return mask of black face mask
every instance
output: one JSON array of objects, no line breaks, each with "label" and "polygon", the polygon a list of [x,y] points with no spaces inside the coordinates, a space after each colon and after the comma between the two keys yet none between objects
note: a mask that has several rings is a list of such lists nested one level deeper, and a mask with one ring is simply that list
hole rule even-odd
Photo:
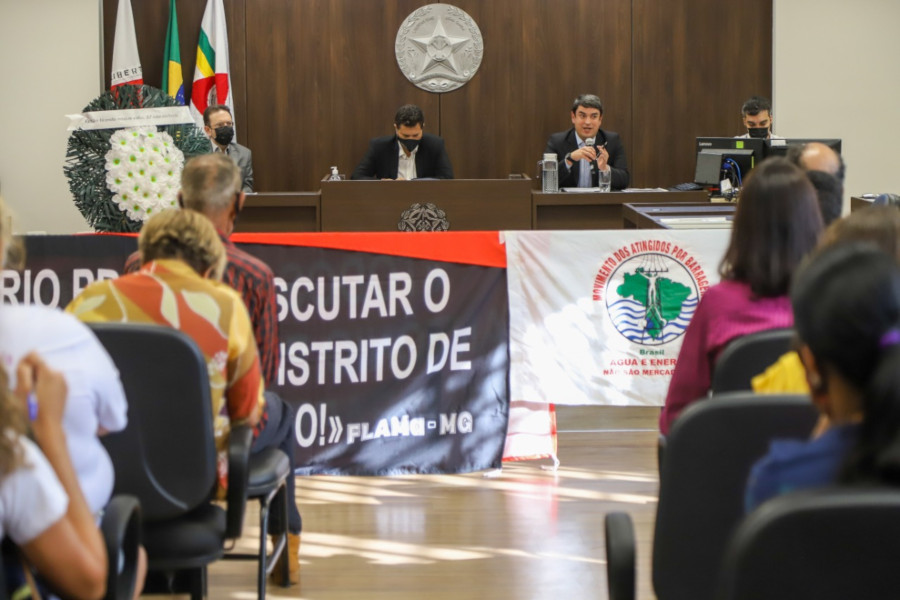
[{"label": "black face mask", "polygon": [[749,137],[753,138],[757,138],[764,139],[768,137],[769,133],[769,127],[756,127],[754,128],[748,128]]},{"label": "black face mask", "polygon": [[223,126],[215,129],[215,138],[216,143],[222,146],[226,146],[232,142],[234,135],[234,128],[230,126]]},{"label": "black face mask", "polygon": [[406,148],[409,152],[413,152],[417,147],[421,141],[418,139],[400,139],[400,141]]}]

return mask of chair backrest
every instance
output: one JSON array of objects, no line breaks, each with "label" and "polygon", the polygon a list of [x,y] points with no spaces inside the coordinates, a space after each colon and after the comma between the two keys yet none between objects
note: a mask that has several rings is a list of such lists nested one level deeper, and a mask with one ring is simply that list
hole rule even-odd
[{"label": "chair backrest", "polygon": [[119,371],[128,402],[128,424],[125,430],[104,436],[102,440],[113,461],[115,472],[114,494],[127,494],[137,497],[141,504],[143,521],[148,522],[168,519],[182,514],[209,500],[216,483],[216,455],[207,365],[196,343],[184,333],[164,326],[129,323],[98,323],[89,325],[110,355]]},{"label": "chair backrest", "polygon": [[762,598],[773,600],[808,598],[823,600],[858,598],[896,598],[900,592],[900,571],[897,567],[897,558],[900,554],[900,491],[893,489],[833,488],[807,491],[776,497],[762,505],[741,524],[729,546],[724,563],[718,597],[724,600],[746,600]]},{"label": "chair backrest", "polygon": [[807,397],[800,396],[733,393],[694,403],[675,422],[667,439],[665,458],[661,464],[660,487],[653,550],[653,584],[659,600],[704,600],[713,598],[719,565],[728,540],[744,513],[743,500],[746,481],[752,464],[767,452],[770,440],[780,437],[806,438],[817,420],[817,412]]},{"label": "chair backrest", "polygon": [[748,391],[752,389],[751,382],[753,377],[763,372],[784,354],[790,351],[794,330],[789,327],[762,331],[738,337],[728,344],[717,359],[712,378],[711,390],[713,394],[738,391]]}]

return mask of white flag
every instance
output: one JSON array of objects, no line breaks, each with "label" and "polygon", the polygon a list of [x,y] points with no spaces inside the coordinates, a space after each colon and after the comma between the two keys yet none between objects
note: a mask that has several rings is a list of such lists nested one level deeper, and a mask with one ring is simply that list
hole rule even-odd
[{"label": "white flag", "polygon": [[217,104],[226,105],[233,111],[233,100],[230,79],[228,43],[224,8],[222,0],[208,0],[201,24],[201,29],[198,41],[196,64],[192,88],[190,109],[199,126],[203,127],[203,114],[208,106]]},{"label": "white flag", "polygon": [[123,85],[143,85],[142,69],[138,53],[132,9],[130,0],[119,0],[113,50],[111,74],[111,90]]}]

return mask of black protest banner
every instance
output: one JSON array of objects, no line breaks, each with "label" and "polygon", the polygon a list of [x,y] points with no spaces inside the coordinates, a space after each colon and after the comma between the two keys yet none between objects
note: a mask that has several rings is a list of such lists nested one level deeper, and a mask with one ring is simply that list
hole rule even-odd
[{"label": "black protest banner", "polygon": [[282,360],[275,390],[296,408],[297,465],[303,472],[355,474],[450,473],[500,467],[508,417],[508,309],[505,268],[329,248],[250,245],[244,248],[275,269]]},{"label": "black protest banner", "polygon": [[[241,246],[270,265],[276,277],[281,359],[276,391],[297,410],[295,429],[297,466],[305,473],[377,474],[462,472],[500,467],[508,417],[508,311],[505,259],[478,260],[472,241],[496,247],[496,234],[314,234],[281,236],[253,235],[235,236],[255,241]],[[9,303],[35,303],[62,308],[91,281],[116,277],[136,245],[135,237],[110,235],[28,236],[26,270],[3,273],[3,299]],[[391,252],[367,251],[372,239]]]}]

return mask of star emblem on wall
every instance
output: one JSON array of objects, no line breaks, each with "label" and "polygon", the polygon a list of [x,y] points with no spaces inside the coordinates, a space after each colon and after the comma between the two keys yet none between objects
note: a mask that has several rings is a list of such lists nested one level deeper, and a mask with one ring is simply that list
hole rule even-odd
[{"label": "star emblem on wall", "polygon": [[410,41],[424,53],[423,62],[421,69],[422,75],[442,67],[457,75],[461,74],[455,59],[456,54],[470,39],[452,36],[447,33],[441,19],[437,18],[434,29],[430,35],[419,37],[410,37]]}]

